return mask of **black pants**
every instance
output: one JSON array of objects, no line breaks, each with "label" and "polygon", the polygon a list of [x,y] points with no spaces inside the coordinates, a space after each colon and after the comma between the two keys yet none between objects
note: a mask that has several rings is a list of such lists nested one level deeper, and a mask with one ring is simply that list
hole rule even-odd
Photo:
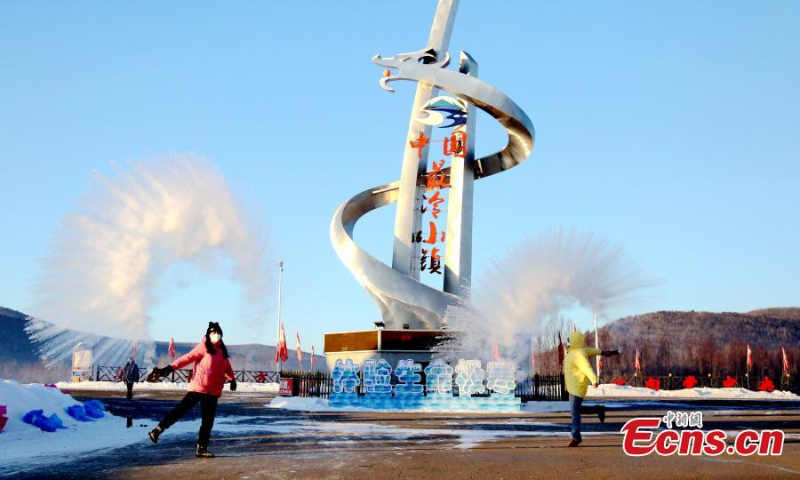
[{"label": "black pants", "polygon": [[199,402],[201,404],[202,416],[201,426],[199,432],[198,444],[204,447],[208,446],[210,435],[213,425],[217,409],[218,397],[203,393],[193,392],[188,392],[178,405],[163,418],[159,425],[160,429],[166,430],[176,422],[187,412]]},{"label": "black pants", "polygon": [[132,397],[133,382],[126,382],[127,388],[127,399],[131,399]]}]

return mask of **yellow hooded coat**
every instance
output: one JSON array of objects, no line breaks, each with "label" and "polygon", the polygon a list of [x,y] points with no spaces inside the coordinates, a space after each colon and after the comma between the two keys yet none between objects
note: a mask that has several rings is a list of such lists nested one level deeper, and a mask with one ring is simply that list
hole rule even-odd
[{"label": "yellow hooded coat", "polygon": [[564,360],[563,369],[567,391],[571,394],[582,398],[586,396],[588,386],[597,382],[597,378],[587,358],[601,354],[601,350],[594,348],[585,348],[584,335],[580,332],[575,331],[569,334],[569,338],[570,344],[569,351]]}]

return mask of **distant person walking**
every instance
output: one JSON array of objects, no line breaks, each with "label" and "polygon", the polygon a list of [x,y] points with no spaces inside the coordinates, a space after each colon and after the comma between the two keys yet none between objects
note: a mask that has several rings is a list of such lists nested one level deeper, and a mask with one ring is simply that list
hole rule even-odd
[{"label": "distant person walking", "polygon": [[139,368],[135,361],[133,357],[130,357],[127,363],[123,369],[122,376],[123,381],[125,381],[127,389],[127,399],[132,399],[133,385],[139,381],[139,377],[140,373]]},{"label": "distant person walking", "polygon": [[196,457],[211,458],[215,456],[207,450],[216,413],[218,400],[221,395],[226,379],[230,381],[230,390],[235,391],[237,386],[227,349],[222,339],[222,329],[218,323],[210,322],[204,337],[198,345],[189,353],[179,358],[167,367],[154,369],[155,373],[161,376],[167,376],[177,369],[181,369],[190,363],[194,363],[191,380],[187,393],[178,405],[162,419],[160,423],[148,435],[153,443],[157,443],[159,436],[199,402],[201,405],[202,417],[196,453]]},{"label": "distant person walking", "polygon": [[569,394],[569,401],[572,420],[571,433],[571,439],[567,446],[576,447],[582,442],[581,433],[581,414],[597,414],[602,424],[605,420],[605,405],[586,407],[581,406],[590,384],[597,389],[597,378],[587,358],[598,355],[609,356],[619,355],[618,350],[604,351],[594,348],[585,348],[584,336],[581,332],[575,331],[569,334],[568,347],[568,353],[564,359],[563,370],[567,390]]}]

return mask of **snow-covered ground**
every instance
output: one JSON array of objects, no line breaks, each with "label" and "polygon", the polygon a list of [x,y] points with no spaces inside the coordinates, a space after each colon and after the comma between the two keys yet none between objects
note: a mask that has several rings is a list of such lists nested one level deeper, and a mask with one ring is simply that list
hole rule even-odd
[{"label": "snow-covered ground", "polygon": [[[1,380],[0,385],[0,404],[7,406],[9,420],[0,438],[0,475],[23,473],[32,469],[62,464],[67,461],[98,452],[135,444],[150,444],[145,433],[155,422],[147,420],[133,420],[134,428],[126,428],[126,418],[114,416],[107,412],[103,418],[88,422],[75,421],[66,412],[67,407],[82,403],[58,389],[37,384],[23,385],[11,380]],[[318,438],[320,432],[333,434],[344,439],[367,435],[400,439],[429,435],[438,436],[445,435],[453,437],[457,448],[470,448],[485,441],[501,437],[522,436],[566,436],[566,432],[528,430],[524,431],[514,429],[519,425],[510,423],[508,430],[479,430],[458,428],[428,429],[403,428],[378,424],[365,424],[357,422],[328,422],[310,421],[304,418],[249,415],[221,417],[215,423],[214,432],[239,433],[249,432],[305,435],[311,438]],[[46,416],[57,413],[67,428],[48,433],[23,422],[22,416],[32,409],[43,409]],[[326,400],[293,397],[276,399],[271,408],[292,408],[310,411],[328,409]],[[196,435],[200,423],[200,419],[178,422],[165,435],[170,437],[178,435]],[[539,402],[542,407],[554,402]],[[148,424],[146,429],[139,424]]]},{"label": "snow-covered ground", "polygon": [[[91,391],[115,391],[126,392],[126,385],[122,382],[98,381],[91,381],[87,382],[60,382],[56,384],[59,389],[66,390],[70,392]],[[186,391],[188,387],[188,383],[175,382],[157,382],[153,383],[147,382],[142,382],[134,384],[134,392],[147,391]],[[279,383],[242,383],[237,383],[237,392],[252,393],[277,393],[279,390]],[[225,391],[229,391],[229,384],[225,384]]]},{"label": "snow-covered ground", "polygon": [[[0,380],[0,405],[6,405],[8,421],[0,435],[0,472],[13,473],[15,465],[24,468],[62,463],[66,460],[95,451],[112,449],[139,442],[150,443],[146,436],[147,429],[139,427],[142,422],[154,426],[154,421],[134,420],[134,428],[126,428],[126,418],[113,416],[108,411],[103,418],[88,422],[81,422],[70,417],[65,410],[70,406],[83,403],[56,388],[46,387],[40,384],[21,384],[12,380]],[[287,433],[295,429],[288,425],[249,425],[243,417],[226,417],[216,420],[214,431],[228,432],[257,431],[265,432]],[[27,412],[42,408],[46,417],[57,413],[66,428],[51,432],[45,432],[34,426],[23,422],[22,418]],[[179,422],[170,429],[169,435],[192,433],[196,434],[200,424],[200,419]],[[108,383],[107,388],[115,388],[111,382],[82,382],[87,383]],[[271,385],[258,384],[262,391]],[[59,384],[59,389],[73,384]]]},{"label": "snow-covered ground", "polygon": [[[800,396],[793,393],[780,391],[768,392],[753,391],[741,388],[697,388],[677,390],[662,390],[656,391],[648,388],[602,384],[596,389],[590,387],[586,398],[595,398],[599,397],[637,399],[647,398],[656,399],[660,398],[679,399],[761,400],[775,400],[800,401]],[[324,411],[347,411],[351,412],[366,411],[377,411],[374,409],[355,407],[337,408],[329,407],[327,399],[294,397],[276,397],[267,406],[271,408],[276,408],[299,411],[317,412]],[[544,413],[569,411],[568,402],[548,401],[535,401],[523,403],[521,411],[529,413]],[[429,411],[422,408],[420,411]],[[434,412],[439,410],[429,410]]]},{"label": "snow-covered ground", "polygon": [[744,388],[698,388],[675,390],[660,390],[656,391],[648,388],[627,386],[621,386],[613,384],[601,384],[597,389],[589,387],[587,397],[612,397],[635,398],[661,398],[684,399],[719,399],[772,400],[791,400],[796,401],[800,400],[800,396],[790,392],[777,391],[771,392],[752,391]]},{"label": "snow-covered ground", "polygon": [[[9,421],[0,435],[0,475],[22,473],[36,467],[62,464],[66,461],[97,452],[135,444],[150,444],[145,433],[156,423],[151,420],[133,420],[134,428],[126,428],[126,418],[114,416],[107,412],[103,418],[89,422],[80,422],[71,418],[66,412],[67,407],[81,403],[58,389],[35,384],[23,385],[11,380],[0,380],[0,405],[7,405]],[[482,429],[460,428],[456,422],[439,429],[419,429],[385,425],[378,421],[371,423],[310,420],[302,416],[260,415],[256,410],[248,409],[246,414],[219,417],[215,423],[214,432],[236,434],[273,432],[283,434],[304,435],[312,439],[319,438],[319,432],[334,434],[343,440],[366,435],[401,439],[429,435],[433,436],[448,435],[456,441],[455,448],[470,448],[482,442],[501,437],[528,436],[568,436],[568,430],[553,428],[553,424],[541,423],[534,417],[519,417],[509,416],[507,421],[495,420],[492,425],[504,425],[501,429]],[[654,391],[642,388],[604,385],[596,390],[590,389],[591,395],[626,398],[705,398],[767,400],[800,400],[797,395],[784,392],[764,393],[738,389],[694,389],[678,391]],[[332,411],[326,400],[314,398],[278,397],[269,404],[269,408],[309,411]],[[29,411],[43,408],[45,415],[58,414],[66,428],[48,434],[22,421],[22,416]],[[568,402],[530,402],[523,406],[523,413],[538,413],[568,411]],[[200,419],[177,422],[166,435],[171,437],[179,435],[193,437],[199,428]],[[59,387],[77,390],[70,384],[63,384]],[[117,384],[109,384],[105,388],[119,388]],[[277,388],[261,384],[260,388]],[[88,388],[98,389],[98,384]],[[162,388],[174,385],[162,384]]]},{"label": "snow-covered ground", "polygon": [[[141,431],[125,429],[125,420],[106,413],[105,417],[89,422],[80,422],[67,415],[66,408],[73,405],[82,403],[56,389],[37,384],[23,385],[11,380],[1,380],[0,385],[0,403],[7,406],[9,420],[0,436],[0,465],[7,464],[18,458],[29,459],[35,457],[63,459],[75,454],[85,451],[121,446],[141,439]],[[66,428],[51,433],[45,432],[34,426],[24,423],[22,418],[25,413],[36,409],[43,409],[46,416],[57,414],[63,422]]]}]

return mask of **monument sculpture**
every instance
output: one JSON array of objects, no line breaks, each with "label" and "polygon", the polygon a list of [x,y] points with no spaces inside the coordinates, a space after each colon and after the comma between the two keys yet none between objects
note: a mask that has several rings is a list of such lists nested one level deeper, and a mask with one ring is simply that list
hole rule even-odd
[{"label": "monument sculpture", "polygon": [[[416,82],[416,89],[399,180],[366,190],[345,201],[334,213],[330,230],[331,241],[338,256],[376,303],[383,319],[376,323],[384,331],[326,335],[326,354],[332,367],[338,352],[357,351],[387,351],[385,338],[422,339],[415,348],[399,348],[404,351],[422,349],[444,327],[445,310],[451,305],[469,303],[471,282],[473,207],[474,181],[513,168],[528,157],[534,146],[534,129],[530,120],[522,109],[501,91],[478,78],[478,64],[468,53],[460,51],[458,70],[447,69],[451,59],[448,48],[459,0],[440,0],[437,9],[427,46],[421,50],[386,58],[376,55],[373,62],[386,68],[380,86],[393,93],[390,83],[401,81]],[[397,202],[392,264],[388,265],[368,253],[354,241],[353,232],[357,221],[370,211]],[[476,108],[485,112],[500,123],[507,133],[508,142],[500,151],[489,155],[475,158]],[[443,289],[434,288],[422,282],[420,276],[424,269],[433,274],[443,274]],[[444,189],[448,189],[446,229],[435,223],[444,201]],[[452,128],[443,139],[435,139],[434,128]],[[424,213],[432,214],[434,219],[425,223]],[[392,364],[407,356],[400,355],[388,361]],[[444,245],[443,270],[440,252],[440,245]],[[408,333],[399,337],[389,334],[398,331]],[[444,166],[448,156],[452,164]],[[417,361],[428,361],[420,357],[413,357]]]}]

